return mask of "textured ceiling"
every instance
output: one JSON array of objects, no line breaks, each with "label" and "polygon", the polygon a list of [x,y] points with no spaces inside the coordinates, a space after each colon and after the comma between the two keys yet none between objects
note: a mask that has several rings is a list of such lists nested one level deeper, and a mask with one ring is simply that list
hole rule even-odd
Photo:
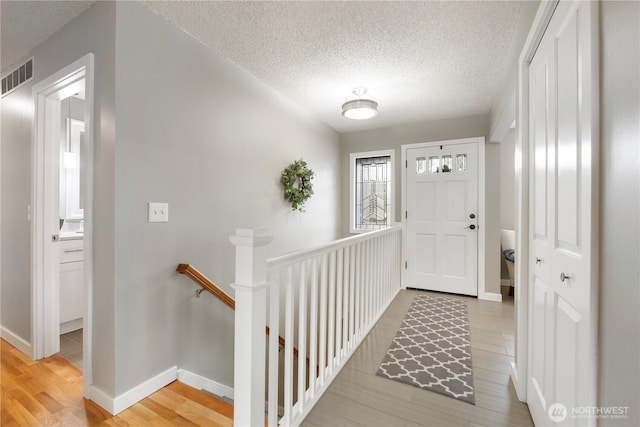
[{"label": "textured ceiling", "polygon": [[[230,60],[340,132],[389,126],[402,123],[487,113],[499,87],[520,8],[520,1],[453,1],[379,2],[315,1],[289,2],[145,1],[146,5],[222,56]],[[76,1],[62,2],[2,2],[2,65],[16,62],[92,3]],[[380,114],[376,118],[365,121],[352,121],[341,117],[341,104],[350,98],[352,89],[362,85],[369,89],[369,96],[378,102]]]},{"label": "textured ceiling", "polygon": [[18,64],[18,61],[22,61],[29,52],[39,45],[96,1],[11,1],[1,0],[0,5],[1,22],[0,47],[2,72],[8,71]]},{"label": "textured ceiling", "polygon": [[[408,122],[486,113],[499,87],[520,8],[520,2],[455,2],[451,1],[389,2],[304,1],[300,2],[144,2],[150,7],[206,45],[313,113],[320,119],[341,132],[360,129],[381,127]],[[369,88],[369,95],[379,103],[379,116],[367,121],[350,121],[341,116],[341,104],[348,99],[356,85]]]}]

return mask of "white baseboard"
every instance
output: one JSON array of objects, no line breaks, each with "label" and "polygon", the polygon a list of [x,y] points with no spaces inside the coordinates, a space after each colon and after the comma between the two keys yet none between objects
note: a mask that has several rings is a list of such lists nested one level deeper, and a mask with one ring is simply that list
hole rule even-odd
[{"label": "white baseboard", "polygon": [[70,332],[83,328],[83,318],[78,318],[80,319],[76,319],[66,322],[60,324],[60,335]]},{"label": "white baseboard", "polygon": [[191,372],[183,369],[178,369],[177,379],[186,384],[197,389],[201,389],[233,400],[234,396],[234,389],[210,379]]},{"label": "white baseboard", "polygon": [[178,368],[174,366],[138,385],[132,388],[126,392],[114,398],[110,397],[100,390],[94,387],[91,388],[91,400],[106,410],[113,415],[117,414],[164,387],[177,379]]},{"label": "white baseboard", "polygon": [[520,382],[518,378],[517,366],[516,366],[515,362],[511,362],[510,367],[510,377],[512,381],[517,396],[520,401],[526,403],[526,396],[522,393],[521,392],[521,386]]},{"label": "white baseboard", "polygon": [[502,302],[502,295],[499,293],[482,292],[478,294],[478,299],[483,300],[499,302]]},{"label": "white baseboard", "polygon": [[106,394],[102,391],[94,386],[90,386],[90,393],[88,397],[89,399],[108,412],[113,415],[115,415],[114,403],[114,399]]},{"label": "white baseboard", "polygon": [[512,286],[511,280],[507,279],[501,279],[501,287],[508,287]]},{"label": "white baseboard", "polygon": [[33,360],[33,352],[31,343],[28,342],[11,331],[3,326],[0,326],[0,335],[2,339],[3,339],[20,351],[28,356]]}]

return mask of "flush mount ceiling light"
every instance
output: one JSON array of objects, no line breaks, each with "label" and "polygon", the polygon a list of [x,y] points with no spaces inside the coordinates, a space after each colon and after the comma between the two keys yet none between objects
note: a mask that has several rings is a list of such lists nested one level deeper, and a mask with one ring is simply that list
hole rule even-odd
[{"label": "flush mount ceiling light", "polygon": [[353,94],[357,96],[357,99],[352,100],[345,102],[342,106],[342,114],[345,118],[357,120],[362,120],[372,118],[378,114],[377,107],[378,109],[378,103],[370,99],[364,99],[361,97],[367,93],[367,89],[363,87],[358,87],[353,90]]}]

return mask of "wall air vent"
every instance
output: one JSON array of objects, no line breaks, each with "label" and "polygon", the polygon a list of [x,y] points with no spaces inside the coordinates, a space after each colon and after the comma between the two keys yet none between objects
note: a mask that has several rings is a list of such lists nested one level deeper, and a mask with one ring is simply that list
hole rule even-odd
[{"label": "wall air vent", "polygon": [[26,62],[20,66],[8,73],[6,76],[2,77],[1,85],[2,89],[2,97],[10,93],[29,81],[33,78],[33,57]]}]

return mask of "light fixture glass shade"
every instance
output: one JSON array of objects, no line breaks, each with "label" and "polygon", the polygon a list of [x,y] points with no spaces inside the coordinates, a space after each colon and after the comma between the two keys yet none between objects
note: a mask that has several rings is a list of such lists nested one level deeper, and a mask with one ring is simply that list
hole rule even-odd
[{"label": "light fixture glass shade", "polygon": [[357,120],[362,120],[372,118],[378,114],[377,107],[378,109],[378,103],[372,100],[368,99],[357,99],[345,102],[342,106],[342,114],[345,118]]}]

